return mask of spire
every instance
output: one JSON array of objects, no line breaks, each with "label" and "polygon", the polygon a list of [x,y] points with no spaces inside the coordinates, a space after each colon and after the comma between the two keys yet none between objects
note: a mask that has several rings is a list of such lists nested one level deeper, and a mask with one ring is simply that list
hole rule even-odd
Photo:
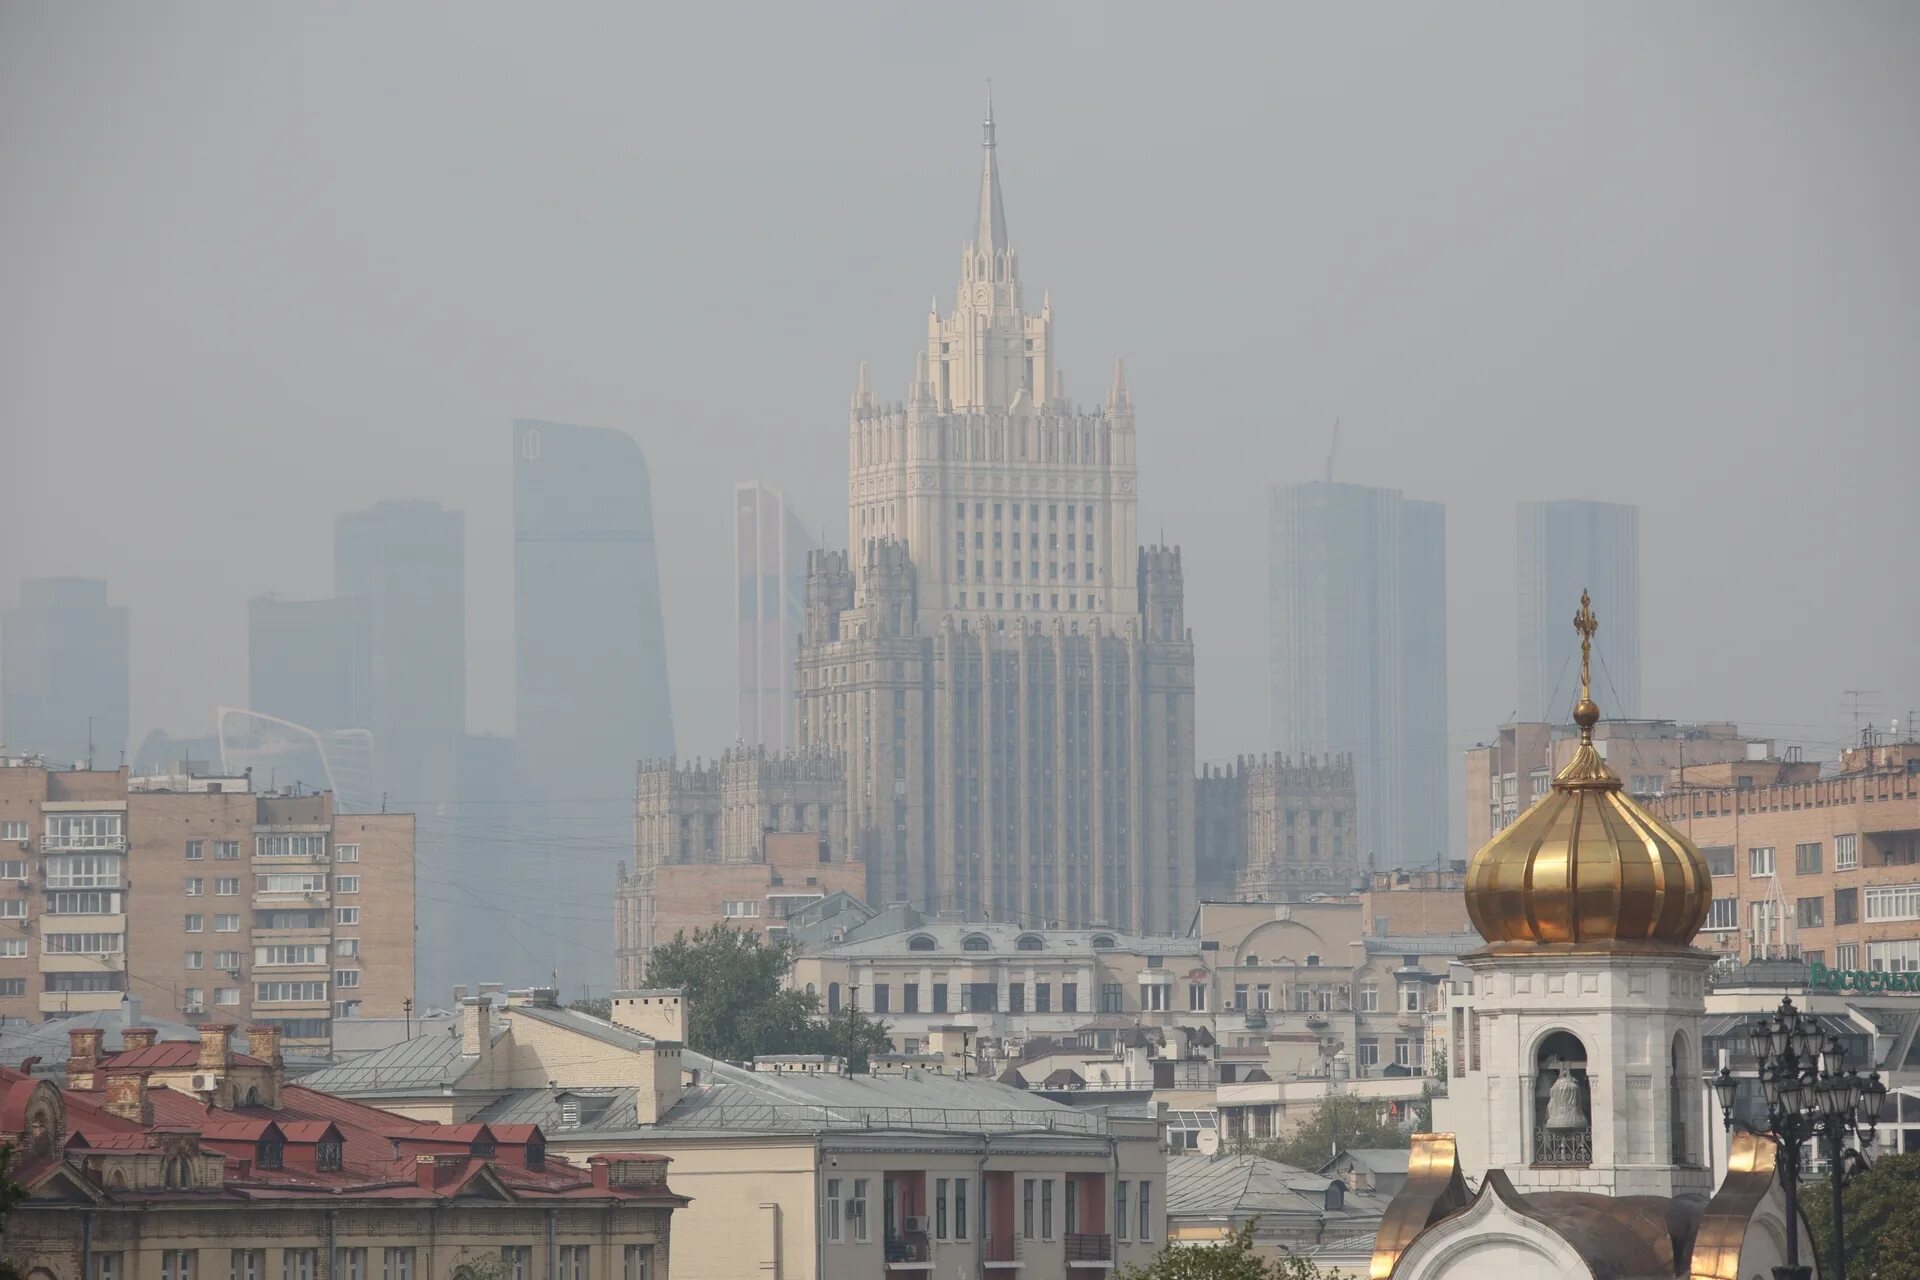
[{"label": "spire", "polygon": [[1590,593],[1583,588],[1580,608],[1573,620],[1573,626],[1581,637],[1581,694],[1572,714],[1580,727],[1582,744],[1592,743],[1592,729],[1599,719],[1599,709],[1591,697],[1590,667],[1592,638],[1598,628],[1598,620],[1591,608]]},{"label": "spire", "polygon": [[868,363],[862,360],[859,365],[857,386],[852,398],[852,405],[855,410],[872,408],[874,403],[869,381]]},{"label": "spire", "polygon": [[1123,359],[1116,359],[1114,375],[1107,402],[1108,412],[1117,412],[1123,409],[1131,408],[1131,395],[1125,379]]},{"label": "spire", "polygon": [[974,245],[975,252],[1000,253],[1009,247],[995,153],[995,126],[990,88],[989,88],[983,131],[983,165],[977,227]]}]

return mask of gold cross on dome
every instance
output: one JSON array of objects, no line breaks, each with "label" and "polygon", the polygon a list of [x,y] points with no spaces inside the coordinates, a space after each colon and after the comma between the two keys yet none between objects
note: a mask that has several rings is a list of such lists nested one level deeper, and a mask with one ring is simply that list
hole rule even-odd
[{"label": "gold cross on dome", "polygon": [[1593,636],[1598,628],[1598,619],[1592,610],[1589,591],[1583,589],[1580,609],[1573,619],[1574,628],[1581,636],[1581,683],[1583,700],[1591,700],[1590,670],[1591,644]]}]

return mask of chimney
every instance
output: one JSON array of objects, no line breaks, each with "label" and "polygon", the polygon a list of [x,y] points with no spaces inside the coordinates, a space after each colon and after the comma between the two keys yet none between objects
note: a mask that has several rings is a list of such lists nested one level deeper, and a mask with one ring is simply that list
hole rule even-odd
[{"label": "chimney", "polygon": [[468,994],[468,988],[463,984],[454,986],[453,991],[453,1002],[457,1006],[464,1002]]},{"label": "chimney", "polygon": [[415,1183],[420,1189],[431,1191],[443,1186],[465,1168],[469,1157],[450,1154],[421,1154],[415,1156]]},{"label": "chimney", "polygon": [[204,1023],[197,1026],[200,1043],[199,1055],[196,1064],[198,1070],[215,1072],[225,1075],[231,1070],[231,1055],[229,1043],[229,1029],[226,1024]]},{"label": "chimney", "polygon": [[611,1020],[617,1025],[661,1041],[680,1043],[685,1040],[685,988],[616,991],[611,998]]},{"label": "chimney", "polygon": [[106,1110],[114,1115],[145,1125],[153,1124],[153,1112],[148,1093],[148,1082],[145,1074],[137,1069],[109,1073],[106,1084]]},{"label": "chimney", "polygon": [[94,1027],[69,1029],[70,1047],[67,1067],[68,1087],[77,1090],[90,1090],[98,1087],[98,1070],[103,1034],[100,1028]]},{"label": "chimney", "polygon": [[247,1029],[248,1055],[271,1065],[279,1065],[283,1061],[280,1047],[282,1028],[276,1025],[253,1025]]},{"label": "chimney", "polygon": [[123,1029],[123,1052],[135,1052],[153,1047],[158,1033],[153,1027],[129,1026]]},{"label": "chimney", "polygon": [[591,1181],[595,1189],[605,1191],[610,1189],[611,1179],[610,1173],[612,1162],[607,1155],[594,1155],[587,1158]]},{"label": "chimney", "polygon": [[461,1054],[478,1059],[473,1072],[468,1078],[478,1087],[485,1087],[493,1082],[493,1034],[492,1005],[488,997],[468,997],[462,1002],[460,1010]]}]

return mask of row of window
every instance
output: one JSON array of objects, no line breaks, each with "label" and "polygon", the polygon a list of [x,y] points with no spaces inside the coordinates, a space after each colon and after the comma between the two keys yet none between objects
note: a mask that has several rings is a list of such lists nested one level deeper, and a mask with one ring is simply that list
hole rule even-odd
[{"label": "row of window", "polygon": [[[969,1213],[969,1179],[965,1177],[934,1177],[933,1212],[928,1227],[931,1238],[941,1241],[967,1241],[975,1231],[983,1240],[990,1232],[986,1197],[976,1199],[977,1213]],[[872,1239],[869,1206],[871,1178],[828,1178],[823,1211],[827,1243],[870,1243]],[[1117,1240],[1152,1241],[1153,1192],[1150,1180],[1121,1180],[1115,1181],[1114,1234]],[[1056,1179],[1049,1177],[1026,1177],[1021,1180],[1020,1235],[1027,1240],[1056,1240]],[[1067,1176],[1060,1199],[1063,1209],[1057,1222],[1069,1236],[1078,1232],[1080,1204],[1076,1180]],[[888,1222],[888,1234],[903,1234],[905,1222]]]},{"label": "row of window", "polygon": [[[1010,601],[1001,591],[994,591],[992,607],[998,609],[1038,609],[1042,607],[1040,594],[1013,592]],[[1061,610],[1061,595],[1057,592],[1048,593],[1046,608],[1055,611]],[[1066,607],[1070,612],[1082,609],[1080,594],[1068,594]],[[983,609],[988,607],[986,591],[975,592],[972,608]],[[1090,593],[1085,596],[1085,610],[1096,612],[1099,608],[1097,595]],[[956,593],[953,608],[967,608],[967,593],[963,590]],[[1078,622],[1073,625],[1077,635]]]},{"label": "row of window", "polygon": [[[976,501],[973,505],[973,519],[985,520],[987,503]],[[960,500],[956,505],[955,519],[964,522],[967,518],[968,504]],[[1049,503],[1047,507],[1047,518],[1050,522],[1060,520],[1059,504]],[[1028,504],[1028,522],[1038,522],[1040,518],[1038,504]],[[1086,504],[1083,508],[1083,521],[1091,525],[1094,520],[1094,507]],[[1003,518],[1003,504],[995,501],[992,505],[992,518],[997,521]],[[1018,522],[1021,518],[1021,503],[1010,503],[1012,520]],[[1070,522],[1074,516],[1074,504],[1065,504],[1065,518]]]},{"label": "row of window", "polygon": [[[1860,923],[1883,923],[1920,920],[1920,884],[1839,889],[1833,892],[1832,924],[1838,927]],[[1705,927],[1707,931],[1732,931],[1740,927],[1738,898],[1730,896],[1713,899]],[[1800,928],[1822,928],[1828,923],[1825,896],[1796,897],[1793,907],[1794,920]],[[1751,902],[1752,929],[1763,933],[1778,925],[1776,905],[1773,901]]]},{"label": "row of window", "polygon": [[[372,1265],[379,1265],[379,1280],[415,1280],[418,1259],[415,1247],[337,1248],[333,1251],[332,1280],[373,1280]],[[203,1280],[199,1250],[162,1250],[159,1280]],[[228,1250],[228,1280],[268,1280],[267,1249]],[[533,1245],[510,1245],[499,1247],[498,1280],[531,1280],[533,1273]],[[280,1249],[280,1280],[316,1280],[319,1250],[312,1248]],[[587,1280],[591,1272],[591,1245],[562,1245],[557,1248],[558,1274],[555,1280]],[[621,1280],[652,1280],[655,1274],[652,1244],[630,1244],[623,1247]],[[118,1251],[95,1251],[90,1280],[125,1280],[125,1255]],[[494,1269],[464,1264],[454,1267],[454,1280],[470,1280]]]},{"label": "row of window", "polygon": [[[991,578],[997,581],[1003,577],[1003,563],[998,560],[988,561],[976,558],[973,562],[973,577],[975,581],[985,581],[990,576],[986,565],[991,564]],[[1012,560],[1005,575],[1017,582],[1022,580],[1022,560]],[[1039,561],[1027,561],[1026,579],[1037,583],[1041,577]],[[955,578],[962,580],[967,579],[967,559],[956,557]],[[1057,582],[1062,576],[1058,562],[1048,561],[1046,578]],[[1069,561],[1065,567],[1064,579],[1069,582],[1076,581],[1076,563]],[[1084,565],[1084,582],[1095,582],[1094,565],[1091,561]]]},{"label": "row of window", "polygon": [[[1796,843],[1794,868],[1797,875],[1820,874],[1824,868],[1824,843],[1819,841]],[[1775,846],[1749,846],[1748,851],[1748,875],[1754,877],[1769,877],[1776,875],[1777,851]],[[1702,850],[1713,876],[1733,877],[1735,866],[1735,846],[1704,846]],[[1858,868],[1858,837],[1854,834],[1845,834],[1834,837],[1834,870],[1852,870]]]},{"label": "row of window", "polygon": [[[949,983],[930,983],[930,1004],[923,1009],[920,983],[900,984],[900,1008],[893,1008],[893,985],[879,982],[871,987],[871,1013],[944,1013],[950,1011]],[[1028,984],[1015,982],[1006,985],[1008,1013],[1052,1013],[1054,1009],[1054,984],[1033,983],[1030,1007]],[[999,987],[995,982],[957,983],[958,1012],[999,1012]],[[1100,986],[1101,1013],[1124,1012],[1124,986],[1118,982]],[[1059,985],[1059,1013],[1079,1013],[1078,983],[1063,983]],[[838,1010],[839,984],[830,984],[828,997],[832,1012]]]}]

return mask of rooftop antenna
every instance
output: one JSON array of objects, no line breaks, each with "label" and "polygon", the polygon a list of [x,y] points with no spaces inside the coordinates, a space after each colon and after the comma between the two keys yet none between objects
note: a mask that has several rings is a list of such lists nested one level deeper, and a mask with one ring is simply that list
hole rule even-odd
[{"label": "rooftop antenna", "polygon": [[1331,484],[1333,480],[1334,466],[1337,450],[1341,425],[1341,418],[1337,417],[1331,435],[1329,449],[1325,463],[1325,482]]},{"label": "rooftop antenna", "polygon": [[90,715],[87,720],[88,730],[87,752],[86,757],[87,771],[92,772],[94,765],[95,750],[94,741],[94,717]]},{"label": "rooftop antenna", "polygon": [[1848,709],[1852,716],[1854,736],[1864,742],[1862,735],[1863,698],[1875,697],[1879,696],[1880,691],[1849,689],[1843,691],[1843,697],[1849,700]]}]

